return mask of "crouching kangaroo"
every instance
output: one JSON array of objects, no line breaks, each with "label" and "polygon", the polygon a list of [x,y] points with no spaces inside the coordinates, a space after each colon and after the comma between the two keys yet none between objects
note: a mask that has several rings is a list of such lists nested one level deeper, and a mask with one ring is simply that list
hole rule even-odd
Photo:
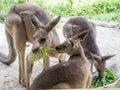
[{"label": "crouching kangaroo", "polygon": [[[5,23],[5,31],[7,39],[9,50],[9,54],[8,56],[2,53],[0,53],[0,61],[8,65],[9,65],[15,61],[16,57],[16,51],[17,51],[19,58],[19,81],[22,85],[26,86],[25,68],[25,64],[24,58],[25,54],[25,49],[26,43],[27,41],[33,44],[33,49],[38,48],[38,47],[36,44],[35,46],[34,41],[33,35],[36,31],[37,34],[39,31],[39,35],[37,38],[39,37],[38,41],[41,43],[37,45],[42,45],[40,47],[55,47],[57,43],[58,44],[60,43],[59,40],[58,36],[54,28],[55,26],[59,21],[60,17],[55,18],[57,19],[52,20],[50,16],[47,12],[42,9],[37,5],[33,3],[25,3],[23,4],[17,4],[12,6],[9,11],[6,18]],[[59,54],[55,52],[53,56],[59,58],[61,61],[62,59],[62,55]],[[32,66],[28,64],[30,63],[31,65],[31,62],[32,61],[27,61],[27,65],[30,66]],[[26,15],[26,12],[29,17],[25,16],[24,17],[24,13]],[[32,54],[30,53],[28,56],[29,56]],[[28,69],[26,70],[30,70],[32,69]],[[28,12],[29,12],[31,13],[28,14]],[[50,33],[50,35],[47,34]],[[28,66],[27,68],[29,68]]]},{"label": "crouching kangaroo", "polygon": [[[84,53],[84,51],[81,45],[79,40],[82,40],[88,33],[88,31],[84,31],[80,33],[71,38],[68,39],[61,44],[57,46],[56,45],[56,50],[60,53],[64,53],[64,52],[69,54],[70,56],[69,60],[65,62],[58,64],[47,69],[37,76],[35,80],[33,82],[31,86],[30,90],[34,90],[51,89],[56,89],[79,88],[89,88],[89,87],[91,83],[91,74],[89,62],[86,57]],[[78,52],[80,53],[75,53]]]},{"label": "crouching kangaroo", "polygon": [[[70,19],[65,23],[65,25],[63,27],[63,34],[67,39],[72,37],[78,33],[82,32],[83,31],[88,30],[90,31],[88,35],[86,37],[84,41],[81,41],[81,44],[84,50],[84,52],[87,58],[90,59],[97,59],[93,61],[98,72],[99,77],[102,78],[104,76],[104,72],[106,60],[107,60],[113,57],[115,55],[112,55],[102,56],[100,52],[99,48],[96,41],[96,33],[97,35],[96,29],[96,25],[95,27],[94,23],[86,21],[88,20],[83,17],[75,17]],[[93,57],[95,58],[92,58]]]}]

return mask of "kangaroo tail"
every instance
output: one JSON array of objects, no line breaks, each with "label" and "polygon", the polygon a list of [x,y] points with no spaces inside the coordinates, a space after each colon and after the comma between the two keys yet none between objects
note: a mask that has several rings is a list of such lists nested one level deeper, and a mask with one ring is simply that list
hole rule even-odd
[{"label": "kangaroo tail", "polygon": [[16,57],[16,51],[14,47],[14,44],[12,36],[5,30],[6,35],[8,44],[9,51],[9,55],[8,56],[0,52],[0,61],[5,64],[9,65],[15,61]]}]

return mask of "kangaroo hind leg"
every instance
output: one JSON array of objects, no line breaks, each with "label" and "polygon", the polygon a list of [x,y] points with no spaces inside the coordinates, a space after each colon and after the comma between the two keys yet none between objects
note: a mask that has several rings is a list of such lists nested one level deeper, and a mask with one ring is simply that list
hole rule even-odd
[{"label": "kangaroo hind leg", "polygon": [[25,53],[26,39],[26,33],[24,25],[22,21],[23,20],[20,21],[16,24],[13,26],[14,32],[13,34],[15,42],[14,42],[19,58],[19,83],[20,83],[24,86],[26,86],[26,82],[25,69],[25,59],[24,61]]}]

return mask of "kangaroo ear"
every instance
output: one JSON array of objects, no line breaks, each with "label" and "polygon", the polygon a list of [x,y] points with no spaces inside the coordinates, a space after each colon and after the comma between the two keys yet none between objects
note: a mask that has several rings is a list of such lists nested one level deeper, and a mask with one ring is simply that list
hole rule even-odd
[{"label": "kangaroo ear", "polygon": [[90,53],[91,57],[98,62],[101,61],[102,58],[99,56],[92,53]]},{"label": "kangaroo ear", "polygon": [[55,26],[59,21],[61,17],[62,16],[58,16],[58,17],[50,22],[45,26],[45,30],[48,32],[50,32]]},{"label": "kangaroo ear", "polygon": [[86,31],[83,31],[79,33],[74,36],[73,35],[73,39],[78,38],[76,39],[80,39],[80,41],[84,41],[84,40],[87,36],[89,32],[89,30],[84,30]]},{"label": "kangaroo ear", "polygon": [[33,14],[32,16],[31,14],[31,20],[36,29],[43,28],[46,26],[42,24],[37,17]]},{"label": "kangaroo ear", "polygon": [[108,56],[103,56],[102,59],[103,60],[105,61],[115,56],[116,55],[106,55]]}]

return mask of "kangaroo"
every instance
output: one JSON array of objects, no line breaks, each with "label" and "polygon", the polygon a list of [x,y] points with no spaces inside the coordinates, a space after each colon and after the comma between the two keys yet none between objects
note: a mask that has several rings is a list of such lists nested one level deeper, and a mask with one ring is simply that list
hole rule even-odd
[{"label": "kangaroo", "polygon": [[[79,40],[83,40],[88,33],[90,31],[84,31],[66,40],[61,44],[57,46],[56,45],[56,50],[60,53],[66,53],[70,55],[70,57],[68,61],[58,64],[49,68],[48,68],[36,77],[32,84],[30,88],[30,90],[34,90],[51,89],[62,89],[83,88],[89,88],[92,79],[89,62],[86,57],[84,53],[84,51],[81,45]],[[80,53],[75,53],[78,52]]]},{"label": "kangaroo", "polygon": [[[53,30],[56,30],[51,28],[53,28],[52,24],[53,25],[59,21],[60,20],[60,16],[58,17],[53,21],[47,24],[46,26],[39,22],[38,18],[35,17],[33,13],[32,15],[32,12],[28,11],[23,11],[25,12],[20,13],[21,17],[22,17],[24,22],[31,22],[30,18],[29,18],[30,16],[34,17],[34,20],[36,21],[32,21],[35,26],[37,29],[33,35],[33,44],[32,52],[31,51],[29,54],[26,59],[27,59],[26,64],[27,68],[26,66],[26,82],[27,80],[26,85],[28,90],[29,89],[30,79],[30,78],[32,71],[33,66],[32,53],[33,51],[33,53],[37,54],[37,56],[36,60],[37,60],[43,57],[42,52],[41,54],[37,52],[40,50],[44,47],[49,48],[47,47],[51,48],[55,48],[55,46],[56,46],[60,43],[57,33]],[[46,59],[45,62],[43,62],[46,67],[42,70],[44,70],[49,67],[49,58],[48,56],[50,56],[58,58],[60,63],[64,61],[64,59],[63,54],[58,53],[56,50],[51,51],[53,50],[49,51],[48,52],[47,51],[48,55]],[[28,25],[27,23],[26,27]],[[42,28],[39,27],[41,26]],[[27,30],[29,30],[28,28]],[[47,63],[46,61],[47,59]]]},{"label": "kangaroo", "polygon": [[[96,41],[96,36],[97,32],[96,31],[96,27],[94,23],[93,22],[89,22],[86,18],[82,17],[75,17],[70,19],[65,23],[65,25],[63,27],[63,34],[66,39],[67,37],[67,39],[72,37],[78,33],[83,31],[88,30],[90,31],[88,35],[87,36],[84,41],[81,41],[81,45],[83,46],[84,52],[86,56],[89,60],[92,59],[97,59],[93,61],[98,72],[99,77],[102,78],[104,76],[104,72],[106,60],[107,60],[113,57],[115,55],[112,55],[102,56],[100,52],[99,48]],[[95,58],[92,58],[93,57]]]},{"label": "kangaroo", "polygon": [[[39,37],[39,41],[41,46],[39,47],[54,47],[58,44],[60,43],[59,40],[59,38],[56,31],[55,32],[55,28],[54,28],[59,21],[60,20],[60,16],[55,19],[52,20],[49,14],[37,5],[34,3],[26,3],[22,4],[17,4],[12,6],[9,11],[6,18],[5,23],[5,31],[7,39],[9,50],[9,54],[8,56],[2,53],[0,53],[0,61],[4,63],[5,64],[9,65],[15,61],[16,57],[16,52],[18,53],[19,59],[19,83],[20,83],[24,86],[26,86],[25,66],[25,62],[24,60],[25,54],[25,50],[26,42],[29,42],[33,44],[33,49],[35,49],[36,45],[35,46],[34,41],[33,34],[36,33],[40,32],[41,37]],[[54,53],[54,55],[52,56],[59,58],[59,60],[62,60],[62,54]],[[32,63],[28,60],[27,59],[27,64],[29,67],[28,63]],[[31,54],[31,53],[27,56],[29,57]],[[47,34],[50,33],[49,35]],[[40,58],[43,56],[39,57]]]}]

